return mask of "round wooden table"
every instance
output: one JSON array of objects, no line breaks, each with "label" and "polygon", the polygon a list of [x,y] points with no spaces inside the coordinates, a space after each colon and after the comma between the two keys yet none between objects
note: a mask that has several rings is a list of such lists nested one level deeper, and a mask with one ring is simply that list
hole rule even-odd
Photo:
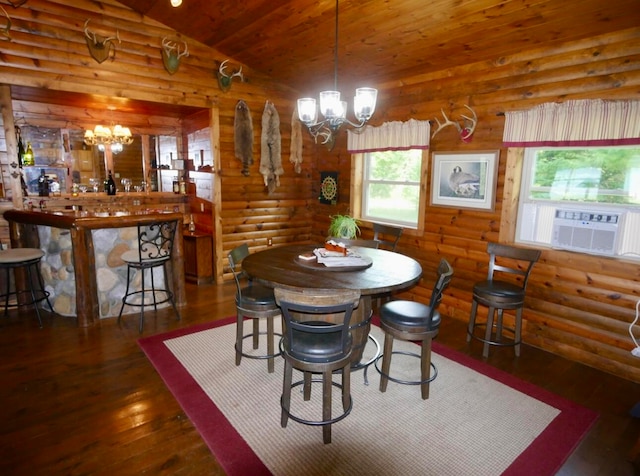
[{"label": "round wooden table", "polygon": [[396,291],[410,287],[418,282],[422,274],[422,269],[419,263],[412,258],[398,253],[370,248],[354,247],[350,248],[362,256],[370,258],[372,262],[371,266],[357,270],[341,270],[337,268],[328,269],[320,265],[314,266],[299,260],[298,256],[323,245],[293,245],[271,248],[251,255],[245,258],[242,263],[243,270],[255,280],[270,287],[344,289],[352,289],[361,291],[360,303],[352,315],[352,333],[354,341],[353,363],[352,367],[358,366],[369,334],[372,305],[372,297]]}]

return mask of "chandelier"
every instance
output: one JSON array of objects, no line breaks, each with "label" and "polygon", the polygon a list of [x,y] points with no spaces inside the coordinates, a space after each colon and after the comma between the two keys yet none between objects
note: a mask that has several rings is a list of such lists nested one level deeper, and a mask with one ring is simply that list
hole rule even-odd
[{"label": "chandelier", "polygon": [[96,125],[93,131],[89,130],[86,130],[84,136],[84,143],[88,145],[109,145],[114,144],[129,145],[133,142],[133,138],[129,128],[116,125],[111,127],[100,125]]},{"label": "chandelier", "polygon": [[358,129],[362,128],[374,113],[377,96],[377,90],[369,87],[357,88],[354,100],[354,114],[358,123],[351,122],[346,118],[347,112],[347,102],[340,99],[340,93],[337,89],[338,63],[338,0],[336,0],[335,29],[334,70],[334,91],[323,91],[319,93],[319,109],[324,119],[318,122],[318,111],[315,98],[301,98],[297,100],[298,114],[300,121],[306,125],[315,142],[324,144],[331,150],[335,142],[335,134],[342,125],[346,123]]}]

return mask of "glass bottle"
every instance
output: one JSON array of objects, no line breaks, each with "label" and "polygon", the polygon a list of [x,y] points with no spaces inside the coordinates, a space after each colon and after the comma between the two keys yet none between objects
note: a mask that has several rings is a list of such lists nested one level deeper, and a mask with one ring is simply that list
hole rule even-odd
[{"label": "glass bottle", "polygon": [[34,161],[34,156],[31,144],[31,142],[27,142],[27,147],[26,151],[23,156],[22,162],[24,166],[33,166],[35,162]]},{"label": "glass bottle", "polygon": [[196,230],[196,226],[194,221],[193,214],[190,214],[190,219],[188,227],[188,229],[190,233],[194,233]]},{"label": "glass bottle", "polygon": [[49,196],[49,185],[48,178],[45,173],[45,169],[41,169],[40,171],[40,175],[38,179],[38,192],[39,196],[44,197]]},{"label": "glass bottle", "polygon": [[108,195],[116,195],[116,189],[115,182],[112,176],[112,172],[109,170],[108,174],[107,185],[107,190],[106,190]]},{"label": "glass bottle", "polygon": [[23,165],[23,158],[25,154],[25,151],[20,132],[18,132],[18,161],[20,169]]}]

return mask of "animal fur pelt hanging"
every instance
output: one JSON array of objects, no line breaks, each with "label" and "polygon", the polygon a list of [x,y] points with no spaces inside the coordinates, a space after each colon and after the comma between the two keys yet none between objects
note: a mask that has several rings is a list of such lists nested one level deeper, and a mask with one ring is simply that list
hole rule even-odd
[{"label": "animal fur pelt hanging", "polygon": [[267,100],[262,117],[261,152],[260,172],[264,178],[264,182],[269,194],[273,193],[276,187],[280,185],[279,178],[284,172],[281,161],[281,145],[280,122],[278,113],[273,103]]},{"label": "animal fur pelt hanging", "polygon": [[299,174],[301,173],[301,164],[303,160],[302,151],[302,122],[299,120],[297,108],[294,108],[291,120],[291,133],[290,156],[290,162],[294,164],[294,171]]},{"label": "animal fur pelt hanging", "polygon": [[235,157],[243,163],[242,174],[249,177],[249,166],[253,164],[253,125],[249,109],[247,105],[244,101],[240,100],[237,104],[235,110],[234,130],[235,152]]}]

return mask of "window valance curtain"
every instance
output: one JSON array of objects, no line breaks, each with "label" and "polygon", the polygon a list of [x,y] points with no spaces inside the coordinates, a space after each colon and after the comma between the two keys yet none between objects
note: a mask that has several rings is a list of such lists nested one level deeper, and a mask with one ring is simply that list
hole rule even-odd
[{"label": "window valance curtain", "polygon": [[396,121],[384,123],[379,127],[367,126],[358,131],[348,130],[348,143],[347,148],[350,153],[358,153],[393,150],[429,149],[430,135],[430,125],[429,121],[420,121],[412,119],[405,122]]},{"label": "window valance curtain", "polygon": [[504,145],[508,147],[555,146],[595,146],[628,145],[640,144],[640,101],[628,100],[613,101],[601,100],[576,100],[563,103],[546,103],[525,111],[514,111],[505,113],[506,118],[503,139]]}]

